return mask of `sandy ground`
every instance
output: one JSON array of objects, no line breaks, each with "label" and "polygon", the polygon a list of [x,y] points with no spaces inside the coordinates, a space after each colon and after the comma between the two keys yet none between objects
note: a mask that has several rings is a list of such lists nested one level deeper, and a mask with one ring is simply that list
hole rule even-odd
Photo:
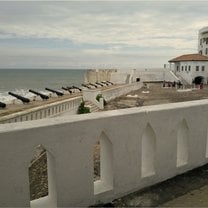
[{"label": "sandy ground", "polygon": [[106,107],[105,105],[105,110],[109,110],[127,108],[133,107],[138,106],[136,107],[144,106],[160,104],[186,101],[204,99],[208,99],[208,89],[207,85],[203,90],[196,89],[192,89],[190,85],[190,87],[185,89],[167,88],[163,88],[161,84],[150,84],[149,83],[148,88],[143,88],[136,91],[134,91],[109,102],[108,103]]}]

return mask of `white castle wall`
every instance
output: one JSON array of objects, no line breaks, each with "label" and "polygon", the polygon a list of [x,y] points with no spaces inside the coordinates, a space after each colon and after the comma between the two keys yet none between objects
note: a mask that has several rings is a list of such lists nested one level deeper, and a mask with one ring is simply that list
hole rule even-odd
[{"label": "white castle wall", "polygon": [[136,90],[140,89],[141,88],[143,84],[139,82],[134,83],[121,86],[119,86],[104,90],[98,89],[83,89],[83,99],[86,101],[90,101],[100,108],[101,110],[103,107],[103,105],[96,100],[96,98],[98,94],[102,94],[102,97],[107,101],[111,101],[109,100],[115,99],[115,98],[130,92]]},{"label": "white castle wall", "polygon": [[140,89],[143,85],[144,84],[140,82],[136,82],[134,83],[125,85],[111,89],[109,89],[102,91],[103,98],[107,101],[109,101],[116,98],[117,97],[122,96],[120,95],[124,95],[132,91]]},{"label": "white castle wall", "polygon": [[164,80],[169,81],[177,81],[178,79],[174,76],[172,74],[170,70],[168,69],[160,68],[157,68],[153,69],[142,69],[122,70],[112,70],[108,69],[102,70],[88,70],[85,77],[85,81],[86,83],[90,82],[93,83],[107,80],[112,82],[116,84],[128,84],[133,83],[137,81],[137,77],[138,79],[139,77],[141,82],[162,81]]},{"label": "white castle wall", "polygon": [[72,115],[77,113],[77,110],[79,106],[82,101],[82,96],[77,97],[73,98],[72,98],[54,103],[49,104],[38,107],[33,108],[19,112],[15,113],[5,116],[0,117],[0,124],[7,123],[13,123],[25,121],[34,120],[52,117],[60,115],[64,113],[67,113],[68,115]]},{"label": "white castle wall", "polygon": [[[29,192],[28,166],[33,155],[34,148],[40,144],[47,150],[48,156],[49,196],[32,202],[33,207],[40,205],[46,207],[56,206],[60,207],[85,206],[109,201],[145,187],[152,185],[207,163],[208,151],[207,145],[208,117],[208,100],[186,102],[110,111],[81,115],[73,115],[70,117],[64,117],[0,125],[0,182],[2,191],[0,193],[0,207],[30,207]],[[94,145],[99,139],[101,142],[101,181],[93,182],[93,151]]]},{"label": "white castle wall", "polygon": [[104,81],[110,81],[111,79],[111,73],[117,71],[116,69],[89,69],[91,70],[87,70],[85,74],[85,83],[94,83]]},{"label": "white castle wall", "polygon": [[136,82],[139,77],[141,83],[142,82],[160,82],[164,80],[173,82],[178,80],[178,78],[174,75],[171,73],[173,72],[168,69],[158,68],[160,69],[137,69],[139,70],[133,69],[135,70],[121,71],[115,72],[111,74],[111,81],[114,83],[120,84],[125,83],[132,83]]}]

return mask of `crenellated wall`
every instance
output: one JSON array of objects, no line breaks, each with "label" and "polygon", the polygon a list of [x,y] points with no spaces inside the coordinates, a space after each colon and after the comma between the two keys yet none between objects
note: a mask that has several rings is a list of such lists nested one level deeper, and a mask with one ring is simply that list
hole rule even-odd
[{"label": "crenellated wall", "polygon": [[[42,145],[47,151],[49,196],[31,202],[32,207],[42,206],[46,206],[50,207],[55,206],[61,207],[82,206],[86,206],[109,201],[140,189],[162,181],[207,163],[208,159],[207,133],[208,127],[208,100],[202,100],[179,103],[167,104],[103,112],[81,115],[73,115],[69,117],[64,117],[17,123],[5,124],[0,125],[0,183],[2,191],[0,193],[0,207],[23,207],[30,206],[28,170],[29,164],[33,156],[33,151],[37,145]],[[93,150],[94,144],[100,140],[101,150],[101,181],[93,181]]]}]

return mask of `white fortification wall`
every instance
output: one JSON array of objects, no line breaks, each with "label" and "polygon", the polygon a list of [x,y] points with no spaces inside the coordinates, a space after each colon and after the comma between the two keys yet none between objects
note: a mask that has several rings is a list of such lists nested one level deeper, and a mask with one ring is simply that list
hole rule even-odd
[{"label": "white fortification wall", "polygon": [[132,91],[140,89],[143,85],[141,82],[135,82],[135,83],[123,85],[121,86],[115,86],[112,88],[104,90],[98,89],[100,88],[94,89],[83,89],[83,100],[86,101],[90,101],[100,108],[101,109],[103,108],[103,104],[102,106],[96,99],[97,95],[100,94],[101,94],[103,98],[107,101],[109,101],[118,97],[126,94]]},{"label": "white fortification wall", "polygon": [[162,80],[171,81],[177,81],[178,79],[173,75],[169,69],[159,68],[153,68],[151,69],[142,69],[122,70],[112,70],[108,69],[98,70],[88,70],[86,73],[85,78],[85,82],[88,83],[93,83],[103,81],[110,81],[116,84],[128,84],[136,82],[139,77],[141,82],[164,81]]},{"label": "white fortification wall", "polygon": [[111,81],[114,83],[120,84],[125,83],[133,83],[137,81],[139,77],[140,82],[160,82],[164,80],[172,82],[174,81],[178,81],[178,78],[168,69],[158,68],[160,69],[141,69],[125,71],[112,72],[111,77]]},{"label": "white fortification wall", "polygon": [[44,105],[26,110],[0,117],[0,124],[9,123],[23,122],[24,121],[35,120],[53,117],[62,115],[63,114],[73,115],[78,113],[77,112],[79,106],[82,101],[82,96],[77,96],[79,97],[71,98],[53,103]]},{"label": "white fortification wall", "polygon": [[[98,203],[107,202],[135,191],[162,181],[207,163],[208,159],[208,138],[207,134],[208,128],[208,100],[201,100],[181,103],[167,104],[144,107],[110,111],[81,115],[74,115],[70,117],[64,117],[0,125],[0,182],[2,191],[0,193],[0,207],[30,207],[29,190],[28,167],[33,154],[34,148],[40,144],[47,150],[48,160],[49,196],[42,198],[31,203],[34,208],[38,205],[51,207],[56,206],[61,207],[84,206],[92,205]],[[101,180],[93,183],[93,148],[98,139],[101,143]]]}]

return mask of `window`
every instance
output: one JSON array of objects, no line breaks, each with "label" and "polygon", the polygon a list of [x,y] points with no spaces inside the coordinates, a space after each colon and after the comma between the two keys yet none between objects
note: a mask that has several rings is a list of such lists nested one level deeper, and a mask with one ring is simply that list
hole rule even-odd
[{"label": "window", "polygon": [[177,66],[177,71],[179,71],[179,66]]},{"label": "window", "polygon": [[196,66],[196,71],[199,71],[199,66]]},{"label": "window", "polygon": [[185,71],[187,71],[187,66],[185,66]]},{"label": "window", "polygon": [[184,67],[182,65],[181,70],[182,72]]},{"label": "window", "polygon": [[208,52],[208,48],[206,48],[205,53],[207,56]]},{"label": "window", "polygon": [[202,45],[202,39],[200,39],[200,45]]},{"label": "window", "polygon": [[188,69],[188,71],[191,71],[191,66],[189,66]]},{"label": "window", "polygon": [[201,69],[201,71],[205,71],[205,66],[202,66]]}]

